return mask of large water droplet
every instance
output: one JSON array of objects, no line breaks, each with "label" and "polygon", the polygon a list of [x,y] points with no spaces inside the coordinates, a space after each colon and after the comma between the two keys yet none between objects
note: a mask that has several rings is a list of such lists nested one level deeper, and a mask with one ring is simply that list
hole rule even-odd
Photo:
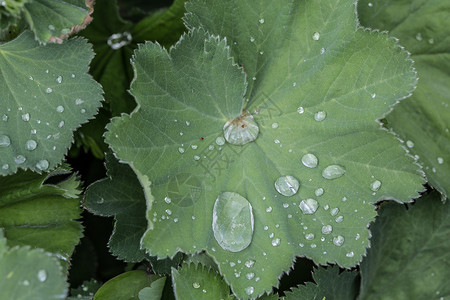
[{"label": "large water droplet", "polygon": [[344,237],[339,235],[333,238],[333,244],[337,246],[342,246],[342,245],[344,242]]},{"label": "large water droplet", "polygon": [[331,225],[324,225],[322,228],[322,233],[325,234],[329,234],[331,233],[333,229]]},{"label": "large water droplet", "polygon": [[254,141],[257,137],[259,132],[259,128],[254,119],[252,115],[245,115],[227,122],[226,123],[223,128],[224,134],[226,141],[232,144],[237,145],[243,145],[250,142]]},{"label": "large water droplet", "polygon": [[132,35],[128,32],[122,32],[124,33],[119,33],[113,34],[108,38],[107,43],[113,50],[115,50],[119,49],[124,46],[130,44],[130,43],[132,40]]},{"label": "large water droplet", "polygon": [[318,32],[314,32],[312,37],[314,41],[315,40],[316,41],[320,39],[320,33]]},{"label": "large water droplet", "polygon": [[339,165],[329,165],[323,170],[322,175],[325,179],[335,179],[340,177],[343,176],[346,171],[345,168]]},{"label": "large water droplet", "polygon": [[275,187],[276,189],[280,194],[288,197],[293,195],[296,194],[299,188],[300,184],[299,181],[294,177],[289,175],[287,176],[283,176],[278,178],[275,183]]},{"label": "large water droplet", "polygon": [[9,136],[5,135],[0,135],[0,147],[8,147],[11,143]]},{"label": "large water droplet", "polygon": [[303,200],[300,202],[299,207],[305,215],[306,214],[314,214],[317,210],[319,206],[319,203],[314,199],[308,198],[310,199]]},{"label": "large water droplet", "polygon": [[42,282],[46,281],[47,277],[47,273],[46,271],[42,269],[43,270],[39,270],[37,276],[39,281]]},{"label": "large water droplet", "polygon": [[302,158],[302,164],[309,168],[313,168],[317,167],[318,163],[318,159],[314,154],[308,153],[309,154],[305,154]]},{"label": "large water droplet", "polygon": [[223,249],[233,252],[238,252],[243,250],[251,244],[254,227],[254,219],[251,204],[243,197],[237,193],[233,192],[224,192],[218,196],[215,202],[213,210],[213,216],[212,227],[215,239]]},{"label": "large water droplet", "polygon": [[32,150],[36,149],[37,145],[37,142],[34,140],[30,140],[32,139],[28,140],[27,139],[25,146],[26,150],[32,151]]},{"label": "large water droplet", "polygon": [[36,167],[40,170],[44,171],[44,170],[48,169],[49,165],[48,161],[44,159],[45,160],[40,160],[37,164],[36,162]]},{"label": "large water droplet", "polygon": [[26,160],[25,156],[21,155],[17,155],[14,159],[14,162],[17,164],[21,164],[25,162]]},{"label": "large water droplet", "polygon": [[380,182],[382,181],[376,180],[371,184],[371,190],[375,192],[379,190],[381,186],[382,183]]},{"label": "large water droplet", "polygon": [[326,117],[327,115],[325,111],[317,111],[319,112],[315,113],[314,118],[316,121],[323,121]]}]

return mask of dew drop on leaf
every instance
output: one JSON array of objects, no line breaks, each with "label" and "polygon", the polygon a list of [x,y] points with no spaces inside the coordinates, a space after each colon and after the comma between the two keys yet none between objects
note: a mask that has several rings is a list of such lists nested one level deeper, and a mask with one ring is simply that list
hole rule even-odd
[{"label": "dew drop on leaf", "polygon": [[254,220],[252,207],[248,200],[237,193],[233,192],[224,192],[218,196],[215,202],[213,210],[213,216],[212,227],[215,239],[223,249],[233,252],[238,252],[243,250],[249,246],[252,240],[254,225]]},{"label": "dew drop on leaf", "polygon": [[40,160],[37,164],[36,162],[36,167],[40,170],[44,171],[44,170],[48,169],[49,165],[48,161],[44,159],[45,160]]},{"label": "dew drop on leaf", "polygon": [[8,117],[5,113],[2,117],[2,121],[6,122],[8,119]]},{"label": "dew drop on leaf", "polygon": [[322,228],[322,233],[325,234],[329,234],[331,233],[333,229],[331,225],[324,225]]},{"label": "dew drop on leaf", "polygon": [[196,289],[200,288],[200,284],[197,282],[195,282],[191,285]]},{"label": "dew drop on leaf", "polygon": [[406,143],[407,147],[409,148],[413,148],[414,146],[414,142],[413,142],[410,140],[409,139]]},{"label": "dew drop on leaf", "polygon": [[0,135],[0,147],[8,147],[11,143],[9,136],[5,135]]},{"label": "dew drop on leaf", "polygon": [[317,210],[319,206],[319,203],[314,199],[308,198],[310,199],[303,200],[300,202],[299,207],[305,215],[306,214],[314,214]]},{"label": "dew drop on leaf", "polygon": [[342,216],[340,216],[335,219],[335,220],[337,223],[341,223],[342,222],[344,217]]},{"label": "dew drop on leaf", "polygon": [[44,91],[48,94],[52,93],[53,89],[52,91],[52,88],[49,87]]},{"label": "dew drop on leaf", "polygon": [[322,175],[325,179],[335,179],[340,177],[343,176],[346,171],[345,168],[339,165],[329,165],[323,170]]},{"label": "dew drop on leaf", "polygon": [[272,123],[271,127],[274,129],[277,129],[279,126],[279,124],[275,122],[276,123]]},{"label": "dew drop on leaf", "polygon": [[129,44],[132,40],[132,35],[128,32],[124,32],[122,33],[117,33],[113,34],[108,38],[107,43],[113,50],[116,50],[121,48],[124,46]]},{"label": "dew drop on leaf", "polygon": [[339,208],[332,208],[330,212],[331,216],[336,216],[339,212]]},{"label": "dew drop on leaf", "polygon": [[325,119],[327,115],[325,111],[318,111],[316,114],[315,112],[314,119],[319,122],[324,120]]},{"label": "dew drop on leaf", "polygon": [[254,288],[252,286],[250,286],[246,288],[245,287],[245,291],[247,295],[252,295],[254,292]]},{"label": "dew drop on leaf", "polygon": [[350,258],[353,257],[354,257],[354,252],[352,251],[347,253],[346,252],[346,256]]},{"label": "dew drop on leaf", "polygon": [[304,112],[304,108],[300,106],[300,107],[297,108],[297,111],[299,114],[303,114]]},{"label": "dew drop on leaf", "polygon": [[324,190],[323,188],[319,188],[315,190],[315,195],[318,197],[323,195],[324,191]]},{"label": "dew drop on leaf", "polygon": [[42,269],[43,270],[39,270],[37,276],[39,281],[42,282],[46,281],[47,277],[47,273],[46,271]]},{"label": "dew drop on leaf", "polygon": [[26,122],[28,122],[30,119],[30,114],[28,113],[22,115],[22,120]]},{"label": "dew drop on leaf", "polygon": [[441,157],[437,157],[437,160],[438,164],[443,164],[444,163],[444,159]]},{"label": "dew drop on leaf", "polygon": [[378,191],[381,186],[382,183],[380,182],[382,181],[376,180],[371,184],[371,190],[375,192]]},{"label": "dew drop on leaf", "polygon": [[180,147],[179,146],[178,151],[179,153],[183,154],[185,152],[184,148]]},{"label": "dew drop on leaf", "polygon": [[313,240],[314,238],[314,234],[310,233],[309,233],[305,235],[305,239],[308,240]]},{"label": "dew drop on leaf", "polygon": [[221,146],[225,144],[225,139],[222,137],[217,137],[215,141],[217,145]]},{"label": "dew drop on leaf", "polygon": [[57,106],[56,111],[60,113],[62,113],[64,111],[64,107],[60,105],[61,106]]},{"label": "dew drop on leaf", "polygon": [[248,280],[250,280],[254,278],[255,275],[252,271],[251,273],[247,273],[246,276]]},{"label": "dew drop on leaf", "polygon": [[287,197],[292,196],[296,194],[299,188],[300,184],[298,180],[294,177],[289,175],[285,176],[283,176],[278,178],[275,183],[275,187],[278,192],[282,195]]},{"label": "dew drop on leaf", "polygon": [[232,120],[227,122],[226,123],[223,128],[225,140],[231,144],[236,145],[243,145],[250,142],[254,141],[257,137],[259,132],[259,128],[254,120],[253,116],[249,115],[245,115]]},{"label": "dew drop on leaf", "polygon": [[57,77],[56,80],[58,84],[61,84],[62,83],[62,79],[63,79],[61,75]]},{"label": "dew drop on leaf", "polygon": [[333,238],[333,244],[337,246],[342,246],[344,242],[344,237],[339,235]]},{"label": "dew drop on leaf", "polygon": [[320,33],[318,32],[314,32],[312,38],[314,39],[312,40],[318,41],[320,38]]},{"label": "dew drop on leaf", "polygon": [[305,154],[302,158],[302,164],[309,168],[313,168],[317,167],[318,163],[318,159],[314,154],[308,153],[309,154]]},{"label": "dew drop on leaf", "polygon": [[21,164],[25,162],[26,160],[25,156],[21,155],[17,155],[14,159],[14,162],[17,164]]},{"label": "dew drop on leaf", "polygon": [[276,238],[272,240],[272,246],[276,247],[280,245],[281,241],[279,238]]},{"label": "dew drop on leaf", "polygon": [[4,164],[2,167],[2,169],[6,170],[9,169],[9,165],[8,164]]},{"label": "dew drop on leaf", "polygon": [[75,105],[80,105],[84,103],[84,101],[82,99],[78,98],[75,100]]},{"label": "dew drop on leaf", "polygon": [[37,142],[35,140],[31,140],[31,139],[26,141],[25,146],[26,150],[32,151],[32,150],[36,149],[37,145]]}]

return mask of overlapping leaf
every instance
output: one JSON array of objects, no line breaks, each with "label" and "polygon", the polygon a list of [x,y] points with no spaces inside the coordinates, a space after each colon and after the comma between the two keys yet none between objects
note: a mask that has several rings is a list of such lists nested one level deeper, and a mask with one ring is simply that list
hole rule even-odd
[{"label": "overlapping leaf", "polygon": [[[359,262],[369,243],[367,225],[375,216],[373,202],[387,198],[408,202],[422,189],[423,178],[417,166],[394,136],[381,129],[376,119],[384,116],[397,101],[409,95],[415,84],[415,76],[407,55],[391,37],[357,28],[354,2],[343,1],[307,1],[303,2],[195,1],[188,3],[186,21],[191,30],[169,53],[156,44],[147,43],[139,48],[134,57],[135,78],[130,90],[139,105],[132,114],[117,118],[109,125],[106,139],[118,157],[132,167],[144,188],[147,204],[148,229],[141,242],[151,255],[172,256],[178,251],[194,253],[204,249],[217,262],[220,272],[238,297],[255,297],[277,285],[278,276],[290,268],[295,255],[304,255],[319,263],[335,262],[348,268]],[[231,252],[221,248],[211,226],[215,201],[224,192],[237,193],[249,201],[254,219],[254,229],[250,245],[241,251]],[[227,121],[249,119],[250,113],[259,127],[259,135],[255,141],[241,146],[224,143],[223,127]],[[289,175],[299,180],[300,188],[290,197],[278,193],[274,185],[277,179]],[[311,215],[306,213],[303,202],[312,198],[318,206]],[[304,154],[311,154],[318,159],[317,165],[301,161]],[[328,166],[334,167],[342,177],[331,179]],[[245,72],[232,62],[227,44],[231,46],[231,54]],[[227,40],[211,36],[207,33],[219,35]]]},{"label": "overlapping leaf", "polygon": [[93,80],[87,73],[89,63],[93,56],[92,50],[85,40],[78,38],[69,40],[62,44],[49,44],[43,47],[35,41],[31,32],[24,32],[14,40],[0,46],[0,88],[2,92],[0,100],[0,175],[14,174],[19,168],[40,172],[54,169],[61,161],[68,148],[73,140],[73,131],[95,115],[102,99],[100,85]]},{"label": "overlapping leaf", "polygon": [[419,157],[419,161],[423,163],[425,172],[431,184],[446,197],[450,191],[450,131],[450,17],[450,2],[438,0],[427,1],[417,0],[391,1],[379,0],[375,1],[365,0],[359,3],[358,8],[362,25],[390,31],[390,35],[400,38],[400,43],[410,50],[420,79],[418,87],[409,101],[399,104],[387,118],[389,126],[404,139],[411,152]]}]

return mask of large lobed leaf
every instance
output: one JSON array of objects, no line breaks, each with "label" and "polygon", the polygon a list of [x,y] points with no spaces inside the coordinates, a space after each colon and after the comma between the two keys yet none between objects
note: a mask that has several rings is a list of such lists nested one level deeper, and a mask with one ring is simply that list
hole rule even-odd
[{"label": "large lobed leaf", "polygon": [[439,0],[424,1],[420,0],[403,0],[399,1],[381,0],[364,0],[359,3],[358,8],[362,25],[390,31],[390,35],[400,38],[400,43],[410,51],[420,78],[417,89],[409,101],[399,104],[387,118],[389,126],[404,139],[411,152],[419,157],[419,161],[424,164],[424,169],[430,184],[442,193],[444,199],[450,193],[450,137],[450,17],[450,2]]},{"label": "large lobed leaf", "polygon": [[49,44],[45,46],[40,45],[35,41],[31,32],[26,31],[12,41],[0,45],[0,88],[1,92],[0,101],[0,175],[14,174],[20,168],[40,172],[54,169],[62,160],[73,140],[73,131],[95,115],[102,99],[102,88],[87,73],[89,63],[94,55],[91,48],[84,39],[77,38],[69,40],[62,44]]},{"label": "large lobed leaf", "polygon": [[[382,199],[393,199],[408,202],[422,189],[423,179],[418,167],[393,135],[381,129],[376,119],[384,116],[398,100],[408,96],[414,87],[416,79],[406,52],[387,36],[358,28],[354,4],[350,1],[308,1],[291,3],[287,1],[196,1],[188,3],[186,21],[191,30],[169,53],[157,44],[150,43],[140,46],[133,59],[135,77],[130,90],[139,105],[132,114],[112,119],[105,137],[118,158],[132,167],[144,188],[147,204],[148,229],[141,242],[151,255],[172,257],[178,251],[193,253],[204,250],[217,262],[220,272],[239,298],[256,297],[276,286],[278,277],[291,266],[293,258],[297,255],[307,256],[320,264],[335,262],[344,267],[351,267],[359,262],[369,244],[368,224],[377,215],[372,204]],[[231,219],[221,219],[229,211],[216,211],[220,226],[240,219],[241,238],[250,243],[238,249],[224,247],[219,233],[213,230],[213,212],[216,200],[221,203],[228,197],[241,205],[242,210]],[[239,146],[224,142],[223,124],[236,118],[251,120],[250,113],[259,128],[259,135],[255,141]],[[277,192],[274,185],[278,178],[289,175],[299,180],[300,188],[290,197]],[[306,200],[319,206],[312,214],[304,213]],[[318,160],[317,164],[301,161],[304,154],[313,154]],[[232,61],[227,44],[231,46],[231,53],[238,64],[243,65],[245,73]],[[340,176],[329,175],[330,165]],[[205,30],[227,38],[223,39],[208,34]]]}]

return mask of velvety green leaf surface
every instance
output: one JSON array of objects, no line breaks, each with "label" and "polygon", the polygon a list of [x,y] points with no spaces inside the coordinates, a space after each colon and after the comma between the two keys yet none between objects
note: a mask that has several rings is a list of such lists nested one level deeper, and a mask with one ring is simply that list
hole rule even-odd
[{"label": "velvety green leaf surface", "polygon": [[152,266],[152,271],[159,275],[167,275],[171,273],[171,268],[177,268],[183,259],[184,255],[183,253],[179,252],[172,258],[159,259],[156,257],[150,257],[149,260]]},{"label": "velvety green leaf surface", "polygon": [[[24,9],[24,15],[31,28],[36,35],[36,39],[43,43],[50,42],[62,42],[62,39],[67,37],[71,34],[80,30],[86,26],[92,19],[90,16],[93,1],[87,0],[32,0],[25,4]],[[91,7],[87,7],[88,3]]]},{"label": "velvety green leaf surface", "polygon": [[[70,171],[66,169],[57,169],[51,173],[42,175],[32,172],[21,171],[16,174],[0,178],[0,228],[4,228],[4,232],[10,247],[27,245],[43,249],[54,254],[65,262],[63,266],[67,267],[67,263],[82,235],[82,225],[74,219],[80,218],[80,212],[78,195],[80,194],[78,178],[74,175],[69,175]],[[56,184],[47,184],[43,182],[57,174],[65,174],[70,177]]]},{"label": "velvety green leaf surface", "polygon": [[150,287],[143,288],[138,294],[139,300],[156,300],[161,299],[166,279],[166,277],[162,277],[162,278],[156,280],[152,282]]},{"label": "velvety green leaf surface", "polygon": [[438,0],[425,1],[421,0],[403,0],[399,1],[381,0],[364,0],[359,2],[358,9],[361,25],[390,31],[390,35],[400,39],[400,43],[411,53],[420,79],[416,90],[410,100],[401,103],[387,117],[388,125],[406,141],[411,152],[419,157],[419,161],[423,163],[425,172],[431,184],[446,196],[450,191],[450,131],[450,17],[450,2]]},{"label": "velvety green leaf surface", "polygon": [[28,300],[33,299],[38,300],[65,299],[67,291],[67,284],[61,267],[57,259],[50,254],[40,249],[32,249],[28,246],[10,248],[6,246],[6,239],[3,234],[2,230],[0,230],[0,299]]},{"label": "velvety green leaf surface", "polygon": [[[415,76],[406,53],[384,34],[357,29],[354,3],[350,1],[261,2],[235,1],[193,1],[188,4],[187,22],[190,28],[201,26],[210,33],[225,36],[226,40],[210,36],[201,29],[191,30],[169,53],[156,44],[146,43],[137,50],[133,59],[136,77],[131,86],[131,92],[139,105],[132,114],[113,119],[105,138],[119,159],[130,164],[143,186],[147,202],[148,229],[141,242],[150,254],[161,257],[172,256],[177,252],[195,253],[204,249],[218,263],[220,272],[238,297],[255,297],[277,285],[279,276],[289,269],[295,256],[302,255],[312,259],[317,263],[337,262],[341,266],[350,267],[359,262],[369,243],[367,226],[376,214],[372,203],[385,198],[408,202],[416,196],[424,181],[418,167],[393,135],[381,129],[376,119],[384,116],[398,100],[408,96],[415,84]],[[218,243],[212,225],[216,198],[226,192],[238,194],[248,200],[252,212],[245,226],[254,228],[249,246],[241,251],[226,251]],[[229,120],[243,126],[242,132],[249,132],[247,121],[253,120],[260,129],[256,141],[240,146],[225,143],[223,127]],[[280,177],[289,175],[299,182],[299,189],[286,196],[277,192],[274,184]],[[304,154],[312,154],[318,159],[316,164],[301,161]],[[245,72],[232,62],[227,44],[231,46],[231,53]],[[311,214],[304,213],[306,199],[315,205],[309,207]],[[341,172],[337,179],[332,173],[329,169]],[[223,225],[230,220],[218,220]]]},{"label": "velvety green leaf surface", "polygon": [[291,292],[286,293],[285,300],[316,299],[329,299],[352,300],[356,298],[358,289],[355,279],[358,273],[355,271],[351,272],[349,271],[345,271],[339,274],[339,267],[335,265],[324,268],[321,267],[315,270],[313,274],[314,283],[308,282],[304,285],[300,285]]},{"label": "velvety green leaf surface", "polygon": [[85,40],[78,38],[69,40],[62,44],[49,44],[45,46],[40,45],[35,41],[31,32],[26,31],[14,40],[0,45],[0,103],[0,175],[5,175],[17,172],[18,168],[40,172],[54,169],[62,160],[73,140],[73,131],[95,115],[102,99],[102,88],[87,73],[89,63],[93,56],[92,50]]},{"label": "velvety green leaf surface", "polygon": [[368,251],[368,255],[361,264],[361,290],[359,299],[439,299],[450,295],[450,288],[448,284],[448,279],[450,275],[450,243],[448,237],[450,233],[450,206],[448,202],[444,203],[440,201],[439,193],[435,192],[421,198],[407,209],[401,205],[388,203],[382,206],[379,216],[376,221],[370,228],[372,232],[371,247]]},{"label": "velvety green leaf surface", "polygon": [[138,299],[138,294],[143,288],[148,287],[155,281],[161,277],[154,275],[147,275],[145,271],[141,270],[132,271],[126,272],[115,277],[104,284],[97,292],[94,297],[94,300],[111,300],[109,299],[121,300]]},{"label": "velvety green leaf surface", "polygon": [[215,299],[235,299],[230,294],[230,290],[228,286],[218,273],[213,270],[203,267],[200,265],[188,264],[179,269],[172,269],[172,277],[175,296],[177,300],[192,299],[204,300]]}]

